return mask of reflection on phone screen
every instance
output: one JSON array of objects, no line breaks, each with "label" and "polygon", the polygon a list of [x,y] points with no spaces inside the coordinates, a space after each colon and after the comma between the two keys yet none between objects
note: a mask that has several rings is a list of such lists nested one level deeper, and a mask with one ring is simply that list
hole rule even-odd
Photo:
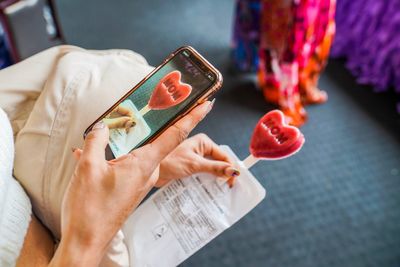
[{"label": "reflection on phone screen", "polygon": [[205,73],[190,57],[190,52],[187,50],[182,50],[167,63],[155,73],[114,109],[104,117],[103,122],[110,128],[110,136],[109,145],[115,157],[129,153],[133,149],[138,147],[155,134],[166,124],[173,120],[177,115],[194,101],[196,101],[200,95],[214,84],[215,77],[209,73]]}]

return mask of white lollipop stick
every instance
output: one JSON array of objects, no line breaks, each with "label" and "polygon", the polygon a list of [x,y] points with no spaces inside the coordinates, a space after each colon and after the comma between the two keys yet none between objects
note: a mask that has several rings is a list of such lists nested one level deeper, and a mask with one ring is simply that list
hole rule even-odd
[{"label": "white lollipop stick", "polygon": [[255,164],[259,161],[259,159],[255,157],[251,154],[243,161],[243,165],[248,169],[249,169]]},{"label": "white lollipop stick", "polygon": [[151,110],[151,109],[148,104],[142,108],[139,112],[139,113],[143,116]]}]

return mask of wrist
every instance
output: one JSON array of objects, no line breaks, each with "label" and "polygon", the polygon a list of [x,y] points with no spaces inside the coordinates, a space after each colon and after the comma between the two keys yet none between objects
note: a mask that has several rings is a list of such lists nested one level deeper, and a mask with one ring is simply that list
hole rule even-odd
[{"label": "wrist", "polygon": [[103,256],[105,249],[92,243],[88,242],[84,242],[80,240],[67,235],[64,235],[61,240],[61,241],[51,262],[50,266],[62,267],[63,266],[98,266]]},{"label": "wrist", "polygon": [[168,163],[166,159],[165,159],[160,162],[159,169],[158,178],[155,184],[156,187],[160,187],[160,184],[164,185],[167,178],[165,174],[169,173],[168,172]]}]

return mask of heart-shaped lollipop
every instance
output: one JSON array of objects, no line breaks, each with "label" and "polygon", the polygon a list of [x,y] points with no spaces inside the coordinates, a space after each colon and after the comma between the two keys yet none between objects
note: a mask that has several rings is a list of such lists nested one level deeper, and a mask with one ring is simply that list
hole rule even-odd
[{"label": "heart-shaped lollipop", "polygon": [[273,110],[262,117],[257,124],[254,130],[249,147],[251,155],[244,160],[244,165],[248,168],[255,164],[259,159],[270,160],[282,159],[290,156],[299,151],[303,145],[305,140],[303,135],[298,128],[288,125],[285,121],[284,114],[278,110]]},{"label": "heart-shaped lollipop", "polygon": [[274,159],[278,159],[287,157],[298,151],[302,146],[304,142],[304,137],[298,128],[286,124],[283,113],[277,109],[266,114],[260,119],[255,128],[251,139],[250,150],[251,154],[257,158]]},{"label": "heart-shaped lollipop", "polygon": [[160,110],[169,108],[178,104],[184,101],[190,94],[192,90],[191,85],[181,82],[181,72],[176,70],[169,73],[161,79],[154,89],[149,101],[148,105],[150,109],[156,110]]}]

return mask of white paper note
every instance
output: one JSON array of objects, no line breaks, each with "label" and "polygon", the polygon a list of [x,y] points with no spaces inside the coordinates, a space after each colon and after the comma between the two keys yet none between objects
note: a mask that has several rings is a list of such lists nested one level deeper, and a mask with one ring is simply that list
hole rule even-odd
[{"label": "white paper note", "polygon": [[232,225],[254,208],[265,196],[265,190],[250,172],[240,162],[229,147],[221,146],[225,151],[229,152],[241,168],[241,174],[236,180],[233,188],[229,188],[225,180],[208,174],[198,174],[170,183],[159,190],[143,203],[139,207],[128,219],[123,228],[124,233],[130,256],[131,266],[157,267],[161,266],[166,267],[178,265]]}]

